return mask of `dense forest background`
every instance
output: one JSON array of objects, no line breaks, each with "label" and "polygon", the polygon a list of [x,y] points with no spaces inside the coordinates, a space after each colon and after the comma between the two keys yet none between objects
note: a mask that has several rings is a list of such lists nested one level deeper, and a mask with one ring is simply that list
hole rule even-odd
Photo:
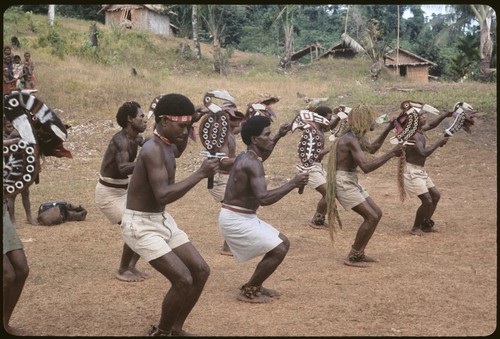
[{"label": "dense forest background", "polygon": [[[178,36],[193,40],[193,8],[197,11],[198,19],[196,37],[200,42],[217,45],[228,53],[235,49],[246,52],[251,52],[280,57],[313,44],[319,44],[327,49],[339,43],[344,32],[365,48],[366,55],[376,62],[387,52],[393,48],[400,47],[431,61],[439,65],[429,70],[429,74],[448,81],[479,80],[496,81],[496,72],[491,72],[487,78],[481,76],[481,66],[484,70],[484,57],[481,51],[481,39],[482,19],[471,5],[442,5],[445,13],[426,17],[421,5],[319,5],[315,4],[285,5],[272,4],[232,5],[217,5],[163,5],[166,12],[171,12],[171,22],[179,29]],[[104,14],[99,12],[101,5],[56,5],[56,16],[70,17],[104,23]],[[489,62],[488,69],[496,69],[496,14],[489,6],[481,5],[473,6],[484,6],[490,10],[491,27],[487,33],[490,37],[492,46],[491,56],[487,55]],[[37,14],[46,14],[50,5],[19,5],[12,8],[25,12],[31,12]],[[295,62],[306,63],[310,61],[309,56]]]}]

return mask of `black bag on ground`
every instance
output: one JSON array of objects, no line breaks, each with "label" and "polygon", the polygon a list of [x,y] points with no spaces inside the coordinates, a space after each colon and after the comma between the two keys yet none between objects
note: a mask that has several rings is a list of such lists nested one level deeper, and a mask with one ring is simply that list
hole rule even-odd
[{"label": "black bag on ground", "polygon": [[84,221],[86,217],[88,211],[81,206],[82,205],[76,206],[69,203],[66,206],[66,220],[69,221]]},{"label": "black bag on ground", "polygon": [[82,221],[86,219],[87,211],[81,206],[76,206],[71,204],[67,202],[61,201],[63,202],[50,202],[42,203],[39,208],[38,213],[38,217],[37,219],[40,225],[50,226],[59,224],[63,223],[67,221]]}]

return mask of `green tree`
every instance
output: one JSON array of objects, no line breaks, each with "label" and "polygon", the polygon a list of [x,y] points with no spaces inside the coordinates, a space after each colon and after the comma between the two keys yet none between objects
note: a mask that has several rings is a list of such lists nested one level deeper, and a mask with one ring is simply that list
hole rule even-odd
[{"label": "green tree", "polygon": [[244,16],[246,19],[242,21],[241,29],[243,30],[237,48],[243,51],[263,53],[269,55],[278,55],[280,50],[276,48],[280,35],[279,26],[274,22],[279,12],[279,7],[276,5],[244,5]]},{"label": "green tree", "polygon": [[478,48],[478,43],[477,34],[472,33],[461,37],[460,38],[457,45],[457,51],[451,60],[452,62],[450,65],[450,73],[452,74],[453,80],[458,81],[463,81],[466,77],[470,77],[473,70],[478,64],[477,60]]},{"label": "green tree", "polygon": [[410,43],[418,43],[418,37],[424,26],[425,22],[424,11],[422,10],[420,5],[411,5],[408,10],[412,13],[412,17],[401,21],[402,22],[400,30],[400,38],[409,42]]},{"label": "green tree", "polygon": [[295,49],[297,50],[312,44],[317,43],[326,48],[327,48],[334,44],[339,38],[341,34],[341,28],[342,22],[335,27],[333,18],[338,15],[327,11],[328,7],[321,5],[300,5],[295,15],[294,39],[295,45]]}]

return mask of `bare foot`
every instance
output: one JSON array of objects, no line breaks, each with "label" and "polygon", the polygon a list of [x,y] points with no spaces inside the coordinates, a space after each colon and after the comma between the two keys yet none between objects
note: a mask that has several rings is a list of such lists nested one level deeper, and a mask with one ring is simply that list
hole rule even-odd
[{"label": "bare foot", "polygon": [[192,333],[186,332],[187,331],[180,329],[182,330],[176,330],[172,329],[170,333],[171,336],[173,336],[185,337],[185,336],[189,337],[193,336],[194,337],[199,336],[197,335]]},{"label": "bare foot", "polygon": [[364,267],[369,267],[371,266],[367,263],[374,262],[378,262],[378,260],[374,258],[363,254],[362,258],[348,257],[344,262],[344,264],[348,266],[366,268]]},{"label": "bare foot", "polygon": [[364,250],[357,250],[351,249],[351,250],[347,258],[345,259],[344,264],[348,266],[359,267],[369,267],[371,266],[367,263],[374,262],[378,262],[378,260],[372,257],[368,256],[364,254]]},{"label": "bare foot", "polygon": [[355,267],[360,267],[364,268],[369,267],[371,266],[366,262],[362,261],[355,261],[347,259],[344,262],[345,265]]},{"label": "bare foot", "polygon": [[[245,284],[240,289],[240,291],[237,297],[238,300],[251,303],[267,303],[273,300],[273,298],[265,294],[263,290],[262,286],[253,286]],[[267,293],[271,293],[271,289],[265,289]]]},{"label": "bare foot", "polygon": [[434,226],[430,227],[422,227],[422,231],[426,233],[428,233],[439,232],[438,228]]},{"label": "bare foot", "polygon": [[142,277],[145,279],[149,278],[151,276],[148,273],[140,271],[136,268],[135,267],[131,267],[130,269],[129,267],[129,271],[133,273],[134,275]]},{"label": "bare foot", "polygon": [[362,261],[367,262],[379,262],[376,258],[366,255],[364,255]]},{"label": "bare foot", "polygon": [[328,227],[325,225],[318,225],[311,221],[308,224],[311,228],[323,230],[328,230]]},{"label": "bare foot", "polygon": [[31,218],[32,219],[27,219],[27,223],[33,225],[39,225],[39,224],[36,220]]},{"label": "bare foot", "polygon": [[280,295],[281,295],[278,291],[271,289],[266,288],[262,286],[261,286],[260,290],[263,295],[266,295],[272,298],[279,299]]},{"label": "bare foot", "polygon": [[220,252],[221,255],[232,256],[233,256],[233,254],[230,249],[226,241],[224,241],[222,248]]},{"label": "bare foot", "polygon": [[410,230],[410,234],[414,235],[421,236],[424,234],[422,230],[419,228],[415,228],[415,227]]},{"label": "bare foot", "polygon": [[132,271],[128,270],[127,271],[121,272],[117,272],[116,277],[119,280],[129,282],[140,282],[145,280],[145,278],[141,275],[134,274]]},{"label": "bare foot", "polygon": [[172,336],[170,332],[171,331],[166,331],[161,329],[155,325],[153,323],[148,330],[148,336]]},{"label": "bare foot", "polygon": [[237,299],[244,302],[253,303],[267,303],[272,301],[274,299],[264,294],[261,294],[257,296],[253,296],[252,298],[248,297],[241,293],[240,292],[237,296]]}]

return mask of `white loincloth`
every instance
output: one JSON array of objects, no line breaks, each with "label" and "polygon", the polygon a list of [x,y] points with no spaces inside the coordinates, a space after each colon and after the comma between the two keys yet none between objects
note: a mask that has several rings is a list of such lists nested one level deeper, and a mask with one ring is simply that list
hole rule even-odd
[{"label": "white loincloth", "polygon": [[[119,224],[121,220],[126,207],[127,195],[127,189],[121,188],[117,188],[105,186],[98,181],[95,191],[95,203],[101,211],[112,224]],[[128,184],[128,179],[116,179],[99,177],[102,179],[113,184]]]},{"label": "white loincloth", "polygon": [[[219,216],[219,228],[221,233],[228,245],[235,259],[239,262],[244,262],[267,253],[280,244],[282,240],[279,236],[280,232],[269,224],[259,219],[257,215],[244,209],[242,213],[235,212],[222,207]],[[234,206],[229,206],[232,208],[241,209],[240,207]]]}]

